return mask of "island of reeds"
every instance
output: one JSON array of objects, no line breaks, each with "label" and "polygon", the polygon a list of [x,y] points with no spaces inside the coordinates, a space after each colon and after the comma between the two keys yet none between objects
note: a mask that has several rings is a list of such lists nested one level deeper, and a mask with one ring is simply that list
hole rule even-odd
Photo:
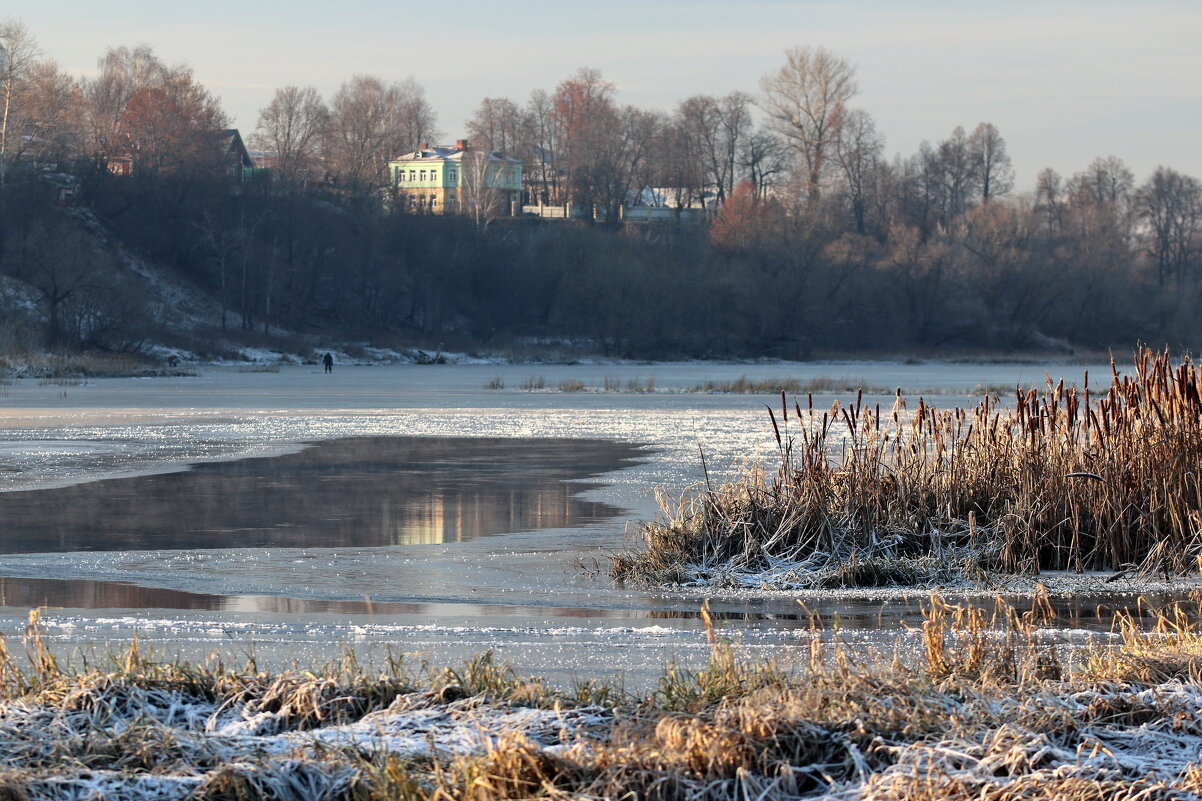
[{"label": "island of reeds", "polygon": [[992,574],[1037,574],[1043,571],[1108,571],[1113,575],[1174,576],[1198,571],[1202,556],[1202,374],[1192,361],[1141,348],[1128,375],[1111,364],[1108,387],[1093,389],[1087,372],[1080,388],[1049,379],[1043,391],[1017,389],[1011,404],[987,395],[975,408],[936,409],[920,398],[912,411],[899,389],[891,408],[865,404],[862,391],[853,403],[817,411],[811,398],[769,410],[779,459],[773,472],[757,462],[729,484],[703,487],[674,504],[664,503],[666,518],[644,525],[641,546],[613,558],[613,577],[654,583],[790,589],[895,585],[939,585],[959,581],[987,582]]}]

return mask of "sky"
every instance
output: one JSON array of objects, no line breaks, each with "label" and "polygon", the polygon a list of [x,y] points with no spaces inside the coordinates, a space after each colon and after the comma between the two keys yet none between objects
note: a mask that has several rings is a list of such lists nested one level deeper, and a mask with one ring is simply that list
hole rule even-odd
[{"label": "sky", "polygon": [[968,131],[984,120],[998,126],[1017,169],[1017,190],[1029,190],[1044,166],[1070,176],[1098,156],[1119,155],[1142,182],[1161,163],[1202,178],[1202,3],[1197,0],[956,0],[840,0],[836,2],[761,0],[588,0],[419,3],[378,0],[318,1],[212,0],[199,4],[142,0],[44,0],[0,12],[26,24],[46,55],[77,75],[95,75],[97,61],[109,47],[149,43],[164,62],[189,64],[247,136],[277,87],[314,85],[327,99],[354,73],[401,80],[412,75],[425,89],[446,142],[462,137],[465,123],[483,96],[507,97],[522,103],[535,88],[550,90],[582,66],[597,68],[617,86],[619,102],[668,111],[688,96],[741,90],[756,95],[761,77],[781,67],[787,47],[824,46],[856,66],[860,91],[849,105],[869,111],[886,137],[888,155],[911,155],[923,140],[938,142],[960,124]]}]

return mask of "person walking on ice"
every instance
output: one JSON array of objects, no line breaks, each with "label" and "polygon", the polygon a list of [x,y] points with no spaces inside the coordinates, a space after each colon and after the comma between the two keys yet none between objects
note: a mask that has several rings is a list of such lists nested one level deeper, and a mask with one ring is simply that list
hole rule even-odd
[{"label": "person walking on ice", "polygon": [[322,358],[322,362],[324,366],[324,373],[332,373],[333,361],[333,357],[330,352],[326,352]]}]

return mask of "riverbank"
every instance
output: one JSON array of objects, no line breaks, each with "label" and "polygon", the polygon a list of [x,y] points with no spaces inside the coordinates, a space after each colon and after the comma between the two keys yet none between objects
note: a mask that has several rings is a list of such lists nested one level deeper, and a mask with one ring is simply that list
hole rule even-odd
[{"label": "riverbank", "polygon": [[565,690],[515,673],[486,654],[455,668],[410,663],[398,656],[379,671],[362,668],[349,648],[321,670],[273,673],[214,654],[202,664],[163,661],[134,642],[106,663],[65,667],[48,653],[36,612],[24,637],[28,665],[0,654],[0,744],[7,758],[0,785],[9,796],[34,801],[102,795],[115,801],[189,799],[410,799],[597,798],[636,793],[640,798],[771,799],[1189,798],[1202,792],[1202,771],[1195,760],[1202,749],[1202,632],[1190,621],[1198,611],[1181,605],[1115,618],[1113,634],[1067,650],[1044,627],[1047,604],[1020,614],[999,600],[990,611],[958,606],[934,595],[922,609],[921,640],[874,657],[846,644],[818,616],[812,620],[808,650],[793,662],[747,660],[703,612],[710,643],[710,662],[698,671],[668,666],[653,690],[638,694],[590,680]]},{"label": "riverbank", "polygon": [[[226,342],[199,349],[154,344],[131,352],[10,349],[0,353],[0,379],[35,379],[51,381],[78,379],[195,376],[204,369],[227,368],[272,372],[287,366],[320,364],[324,354],[330,352],[338,366],[420,365],[425,366],[465,365],[530,366],[533,371],[544,366],[642,366],[647,374],[633,383],[626,376],[619,385],[603,381],[591,388],[585,379],[560,379],[564,383],[598,391],[655,392],[655,367],[687,363],[699,366],[746,365],[760,375],[760,368],[778,365],[777,374],[768,379],[744,376],[734,380],[709,381],[689,387],[669,387],[667,391],[762,393],[785,391],[841,392],[876,389],[862,377],[853,374],[815,374],[812,368],[826,366],[872,367],[879,364],[996,366],[1001,365],[1067,366],[1105,363],[1109,353],[1102,351],[1059,352],[955,350],[922,354],[831,351],[798,362],[776,358],[755,358],[666,360],[615,357],[565,342],[532,343],[492,349],[414,345],[379,346],[363,342],[327,342],[312,338],[252,337],[249,343]],[[532,371],[523,383],[537,383],[541,376]],[[545,377],[538,389],[560,389],[560,384],[547,384]]]}]

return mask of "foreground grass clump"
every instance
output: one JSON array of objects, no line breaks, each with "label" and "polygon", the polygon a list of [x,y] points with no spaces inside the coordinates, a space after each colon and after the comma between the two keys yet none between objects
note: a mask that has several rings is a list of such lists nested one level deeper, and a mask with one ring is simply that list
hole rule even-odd
[{"label": "foreground grass clump", "polygon": [[1118,619],[1114,635],[1069,654],[1041,626],[1053,622],[1045,597],[1021,615],[1000,599],[990,609],[956,606],[934,595],[923,610],[922,629],[877,659],[844,645],[814,618],[807,651],[794,666],[744,660],[718,634],[702,608],[712,651],[708,665],[695,672],[669,667],[653,690],[637,695],[593,682],[562,692],[480,657],[457,671],[422,668],[407,674],[399,661],[374,674],[361,669],[349,654],[326,670],[269,675],[252,665],[233,670],[214,657],[204,666],[158,662],[134,645],[110,666],[63,670],[44,648],[35,614],[26,637],[27,667],[0,652],[0,794],[19,799],[272,799],[276,801],[495,800],[521,798],[758,799],[833,798],[1183,798],[1202,789],[1202,682],[1202,636],[1194,623],[1199,611],[1182,607]]},{"label": "foreground grass clump", "polygon": [[1112,363],[1110,387],[1095,395],[1086,373],[1083,392],[1049,380],[1045,391],[1016,391],[1013,407],[1001,407],[988,396],[976,408],[941,410],[919,401],[911,414],[899,391],[892,410],[866,405],[858,395],[854,405],[822,411],[783,404],[778,417],[770,408],[780,462],[773,473],[754,465],[732,484],[696,492],[643,531],[643,548],[614,558],[614,577],[662,583],[719,583],[797,587],[820,587],[945,582],[956,576],[971,579],[995,571],[1030,574],[1045,570],[1103,570],[1177,574],[1198,569],[1202,553],[1202,376],[1196,364],[1140,349],[1132,376],[1120,376]]}]

